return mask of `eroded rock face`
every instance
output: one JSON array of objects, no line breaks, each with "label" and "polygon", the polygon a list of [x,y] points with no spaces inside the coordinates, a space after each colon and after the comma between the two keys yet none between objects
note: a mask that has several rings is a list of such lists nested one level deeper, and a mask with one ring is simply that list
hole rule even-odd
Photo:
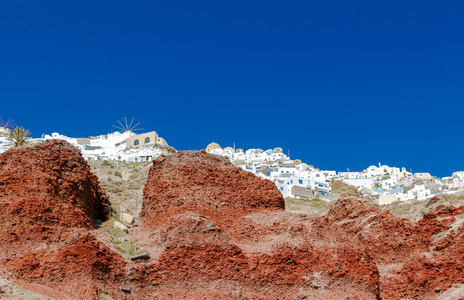
[{"label": "eroded rock face", "polygon": [[189,151],[161,157],[153,162],[145,192],[141,219],[130,228],[128,237],[135,232],[137,244],[147,247],[142,259],[126,259],[104,244],[92,225],[93,220],[107,218],[109,203],[77,150],[65,142],[54,141],[28,148],[10,150],[0,157],[0,274],[28,288],[56,298],[73,299],[99,299],[100,294],[107,294],[116,299],[276,299],[450,299],[464,292],[457,284],[464,284],[464,207],[439,206],[424,214],[422,219],[416,222],[396,217],[390,213],[354,199],[339,199],[325,216],[311,218],[305,215],[285,212],[283,199],[274,184],[232,166],[227,159],[202,152]]},{"label": "eroded rock face", "polygon": [[116,282],[121,275],[120,269],[124,269],[124,260],[93,236],[91,232],[95,219],[106,220],[109,215],[110,204],[107,197],[98,185],[97,177],[91,173],[89,167],[76,148],[64,141],[49,141],[33,146],[9,150],[0,156],[0,273],[26,287],[59,298],[90,299],[98,297],[98,291],[110,290],[117,296],[117,288],[112,288],[111,284]]},{"label": "eroded rock face", "polygon": [[[143,212],[144,228],[150,231],[152,245],[159,250],[158,262],[150,265],[136,276],[154,283],[158,288],[150,292],[163,298],[174,291],[176,296],[209,296],[240,298],[266,297],[289,298],[302,294],[311,299],[336,299],[345,297],[369,299],[398,299],[402,298],[433,299],[443,294],[456,283],[463,283],[463,239],[464,208],[440,207],[428,213],[418,223],[396,217],[390,213],[354,199],[340,199],[325,216],[312,218],[283,212],[274,185],[261,184],[258,179],[233,168],[226,159],[197,152],[188,152],[162,158],[154,162],[146,188]],[[242,294],[230,293],[238,286]],[[200,291],[190,286],[201,286]]]},{"label": "eroded rock face", "polygon": [[[60,227],[66,227],[93,228],[93,223],[96,219],[107,220],[110,208],[108,199],[98,185],[97,177],[91,173],[89,167],[81,155],[78,149],[63,141],[48,141],[35,146],[23,148],[11,149],[0,156],[0,232],[5,232],[0,236],[10,242],[15,240],[17,236],[27,233],[31,230],[39,233],[49,228]],[[38,234],[30,237],[35,239],[43,237]],[[11,235],[4,236],[8,231]]]},{"label": "eroded rock face", "polygon": [[[303,216],[289,214],[284,211],[284,200],[273,182],[261,179],[250,173],[234,167],[226,158],[202,152],[187,151],[161,157],[154,161],[144,193],[145,197],[141,214],[143,229],[149,237],[147,242],[153,253],[158,253],[153,261],[148,262],[145,268],[133,274],[138,281],[153,283],[143,287],[144,293],[161,298],[169,297],[241,299],[266,298],[291,298],[301,294],[311,299],[337,299],[345,297],[362,297],[366,299],[377,299],[379,292],[378,271],[373,259],[364,249],[314,236],[311,232],[314,221]],[[323,229],[322,236],[328,236]]]},{"label": "eroded rock face", "polygon": [[421,220],[414,222],[393,216],[390,212],[367,206],[358,200],[343,199],[338,201],[324,218],[323,227],[332,232],[335,236],[344,237],[345,242],[359,245],[364,248],[373,259],[379,271],[380,278],[380,296],[385,299],[435,299],[441,297],[448,298],[442,295],[455,284],[464,284],[464,233],[463,229],[464,219],[464,205],[458,208],[441,206],[425,214]]},{"label": "eroded rock face", "polygon": [[146,226],[154,228],[163,223],[170,216],[180,214],[184,212],[193,212],[208,216],[217,222],[223,224],[233,224],[247,214],[264,210],[284,210],[284,199],[271,181],[261,179],[252,174],[232,165],[227,158],[200,151],[185,151],[167,156],[162,156],[155,160],[149,174],[149,178],[144,190],[144,198],[141,216]]},{"label": "eroded rock face", "polygon": [[60,299],[99,299],[99,295],[103,293],[111,295],[117,299],[122,299],[123,294],[117,287],[124,281],[126,261],[93,236],[84,231],[78,232],[64,232],[59,241],[46,245],[37,245],[36,249],[25,251],[19,255],[14,255],[9,258],[2,259],[3,271],[9,273],[16,282],[26,288]]}]

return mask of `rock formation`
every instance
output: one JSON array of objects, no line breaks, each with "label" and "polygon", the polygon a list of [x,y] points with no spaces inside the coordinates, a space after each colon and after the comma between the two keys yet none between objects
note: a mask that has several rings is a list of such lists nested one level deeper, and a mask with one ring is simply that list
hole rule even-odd
[{"label": "rock formation", "polygon": [[135,260],[123,256],[105,239],[107,232],[93,227],[95,219],[108,219],[109,202],[77,149],[64,142],[54,141],[27,148],[13,149],[0,156],[0,274],[27,288],[53,297],[67,299],[99,299],[101,293],[119,299],[295,299],[458,299],[464,291],[460,284],[464,284],[464,206],[458,207],[435,205],[416,222],[396,217],[390,213],[356,199],[339,199],[324,217],[310,217],[285,211],[283,199],[274,184],[235,167],[225,158],[203,152],[188,151],[160,157],[153,162],[144,191],[143,205],[139,219],[128,229],[128,235],[145,248]]},{"label": "rock formation", "polygon": [[208,216],[221,224],[228,224],[238,221],[242,216],[263,210],[284,210],[284,200],[281,194],[276,188],[273,182],[260,179],[254,175],[239,168],[234,167],[227,158],[203,152],[193,151],[185,151],[172,155],[162,156],[155,160],[149,174],[149,178],[144,190],[144,199],[141,215],[145,225],[153,228],[165,221],[170,216],[188,212],[193,212]]},{"label": "rock formation", "polygon": [[94,220],[107,220],[109,213],[109,200],[98,185],[97,177],[90,173],[89,167],[76,148],[64,141],[48,141],[35,146],[11,149],[0,156],[0,258],[2,266],[0,272],[20,284],[51,296],[80,299],[96,298],[97,290],[116,290],[110,286],[119,275],[116,271],[125,262],[89,233],[94,227]]},{"label": "rock formation", "polygon": [[160,298],[170,297],[179,298],[183,297],[194,298],[202,296],[227,299],[278,298],[294,298],[299,295],[313,299],[337,299],[341,297],[357,296],[375,300],[379,292],[378,281],[378,272],[373,260],[365,250],[321,239],[313,240],[310,234],[312,221],[300,215],[294,216],[284,212],[284,200],[273,182],[258,178],[250,173],[234,167],[226,158],[203,152],[188,151],[158,158],[153,163],[144,192],[144,199],[141,216],[142,227],[152,253],[156,255],[153,260],[147,263],[147,267],[134,274],[139,281],[152,283],[143,287],[144,292]]}]

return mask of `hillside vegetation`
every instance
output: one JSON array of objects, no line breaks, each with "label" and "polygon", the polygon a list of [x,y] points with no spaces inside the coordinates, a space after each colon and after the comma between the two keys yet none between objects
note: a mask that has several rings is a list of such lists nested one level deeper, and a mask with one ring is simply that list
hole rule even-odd
[{"label": "hillside vegetation", "polygon": [[88,161],[92,172],[97,175],[100,185],[111,200],[111,204],[113,211],[118,212],[130,211],[134,216],[138,216],[142,206],[143,194],[143,190],[148,178],[148,172],[152,162],[130,162],[108,161]]}]

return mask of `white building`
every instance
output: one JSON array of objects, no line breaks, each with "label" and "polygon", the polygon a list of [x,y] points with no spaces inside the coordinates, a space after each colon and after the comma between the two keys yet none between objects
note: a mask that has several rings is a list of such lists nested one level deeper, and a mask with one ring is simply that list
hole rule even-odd
[{"label": "white building", "polygon": [[453,181],[456,183],[464,182],[464,171],[457,171],[453,173],[452,176]]},{"label": "white building", "polygon": [[387,190],[392,188],[398,185],[397,177],[396,176],[392,177],[390,177],[387,175],[386,177],[382,177],[379,182],[382,189]]},{"label": "white building", "polygon": [[4,152],[8,149],[10,148],[10,144],[6,138],[5,136],[8,132],[8,129],[4,128],[5,127],[0,127],[0,154]]},{"label": "white building", "polygon": [[400,169],[396,167],[391,167],[387,165],[381,165],[380,162],[378,167],[373,165],[370,166],[366,169],[361,172],[339,172],[338,174],[340,178],[342,178],[345,183],[355,186],[358,188],[367,188],[372,189],[376,185],[380,187],[385,190],[388,190],[398,185],[398,178],[403,178],[403,175],[407,173],[403,167],[401,172]]},{"label": "white building", "polygon": [[263,150],[259,149],[249,149],[245,151],[241,149],[235,150],[231,147],[223,148],[218,144],[213,142],[206,147],[206,152],[227,157],[237,166],[258,176],[273,181],[284,197],[295,197],[291,190],[295,185],[307,189],[311,189],[313,195],[327,196],[331,195],[330,183],[332,178],[338,178],[336,171],[320,171],[298,160],[293,161],[283,153],[282,149],[278,147],[274,149]]},{"label": "white building", "polygon": [[359,189],[366,188],[370,189],[374,187],[374,179],[372,178],[346,178],[342,180],[343,182],[348,184],[354,186]]},{"label": "white building", "polygon": [[322,180],[318,180],[301,177],[293,175],[286,177],[281,177],[270,179],[275,182],[277,187],[281,192],[284,197],[296,197],[292,193],[292,189],[294,186],[298,186],[311,189],[315,195],[327,196],[331,195],[331,188],[328,182]]},{"label": "white building", "polygon": [[274,162],[291,162],[287,156],[281,152],[281,148],[269,149],[265,151],[258,149],[249,149],[243,152],[243,149],[239,149],[235,150],[230,147],[223,148],[218,144],[214,142],[209,144],[206,148],[206,152],[227,157],[233,162],[240,161],[249,164],[257,165],[264,164],[271,164]]},{"label": "white building", "polygon": [[351,179],[361,179],[372,178],[372,176],[366,172],[362,171],[364,172],[339,172],[338,175],[340,178]]},{"label": "white building", "polygon": [[408,200],[408,196],[400,192],[393,193],[385,192],[379,196],[378,203],[380,205],[387,205],[392,203],[398,201],[404,202]]},{"label": "white building", "polygon": [[391,178],[395,177],[395,179],[400,172],[400,169],[396,167],[390,167],[387,165],[381,165],[380,162],[378,167],[377,167],[373,165],[370,166],[365,170],[363,172],[373,178],[386,176],[388,174]]},{"label": "white building", "polygon": [[417,185],[411,189],[407,192],[408,198],[409,199],[414,199],[421,200],[421,201],[434,196],[431,192],[431,191],[425,188],[425,185],[421,184],[423,185]]},{"label": "white building", "polygon": [[[149,161],[166,152],[167,143],[163,139],[158,137],[156,132],[141,134],[137,135],[131,131],[125,131],[123,132],[115,132],[104,135],[94,136],[87,138],[72,138],[55,132],[50,135],[44,135],[43,140],[58,139],[67,141],[79,149],[86,160],[95,160],[99,159],[106,160],[116,160],[132,162],[143,161]],[[137,147],[129,146],[127,142],[129,140],[139,137],[139,136],[145,139],[141,139],[149,142],[145,145],[137,145]],[[152,136],[163,143],[157,146],[156,142],[147,137]]]}]

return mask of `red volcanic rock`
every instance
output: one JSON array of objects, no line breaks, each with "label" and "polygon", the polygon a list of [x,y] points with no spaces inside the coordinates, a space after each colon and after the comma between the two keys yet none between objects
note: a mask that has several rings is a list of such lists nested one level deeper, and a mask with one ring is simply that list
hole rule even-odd
[{"label": "red volcanic rock", "polygon": [[364,246],[371,251],[377,262],[390,262],[400,253],[404,251],[426,251],[429,235],[427,235],[422,226],[406,219],[396,217],[389,212],[370,206],[363,204],[360,200],[350,199],[342,199],[337,201],[327,214],[330,224],[347,239],[355,239],[351,242]]},{"label": "red volcanic rock", "polygon": [[[231,299],[273,299],[278,298],[293,299],[295,295],[302,292],[311,299],[338,299],[352,296],[365,299],[376,299],[378,294],[378,271],[372,260],[365,253],[346,247],[324,248],[314,248],[310,245],[293,248],[286,246],[281,246],[270,254],[256,254],[248,255],[241,249],[234,245],[219,245],[208,243],[201,245],[183,245],[167,247],[159,259],[159,262],[139,271],[136,276],[139,282],[150,282],[152,286],[144,285],[144,292],[156,298],[164,298],[174,292],[177,297],[184,297],[198,299],[202,296],[207,296],[203,284],[214,285],[216,297]],[[237,290],[246,292],[232,295]],[[179,283],[182,287],[175,288]],[[197,284],[201,290],[196,289]]]},{"label": "red volcanic rock", "polygon": [[464,221],[464,205],[458,208],[439,206],[435,210],[424,214],[422,219],[417,222],[395,217],[389,212],[365,205],[358,200],[345,199],[337,201],[324,219],[323,226],[346,243],[357,244],[365,248],[374,261],[379,270],[380,278],[380,296],[384,299],[433,299],[457,283],[464,284],[464,233],[462,225]]},{"label": "red volcanic rock", "polygon": [[77,299],[98,299],[100,293],[107,291],[109,294],[122,296],[122,292],[113,286],[121,277],[125,264],[123,259],[90,234],[94,220],[104,220],[108,218],[110,208],[108,198],[98,185],[97,177],[91,173],[88,165],[76,148],[64,141],[48,141],[34,146],[7,150],[0,157],[0,274],[27,288],[58,298]]},{"label": "red volcanic rock", "polygon": [[284,200],[274,184],[235,167],[225,158],[201,152],[188,151],[161,157],[154,161],[145,190],[140,227],[136,226],[130,230],[151,255],[146,261],[129,262],[103,244],[93,230],[93,220],[107,218],[109,202],[77,149],[64,142],[54,141],[27,148],[10,150],[0,157],[0,274],[28,288],[56,298],[77,299],[98,299],[101,294],[107,294],[116,299],[382,299],[451,299],[464,290],[456,284],[464,284],[464,206],[458,207],[440,205],[423,214],[423,218],[416,222],[396,217],[389,212],[354,199],[339,199],[325,216],[312,218],[283,211]]},{"label": "red volcanic rock", "polygon": [[122,298],[123,294],[118,287],[124,276],[125,261],[106,246],[84,231],[73,237],[69,234],[62,238],[63,242],[50,244],[17,256],[2,260],[5,270],[14,276],[16,283],[31,289],[57,298],[76,299],[98,299],[102,293],[110,294]]},{"label": "red volcanic rock", "polygon": [[13,242],[18,239],[41,239],[59,227],[67,228],[74,227],[93,229],[93,221],[97,219],[107,220],[109,212],[109,200],[98,185],[97,177],[91,173],[88,165],[82,157],[78,149],[63,141],[48,141],[32,147],[11,149],[0,156],[0,241]]},{"label": "red volcanic rock", "polygon": [[183,298],[198,299],[204,297],[228,299],[278,298],[291,299],[300,294],[312,299],[337,299],[349,297],[377,300],[379,292],[378,270],[373,260],[364,249],[322,239],[313,239],[311,233],[313,224],[306,218],[291,215],[289,220],[284,210],[284,200],[273,182],[261,179],[250,173],[234,167],[226,158],[201,152],[188,151],[161,157],[154,161],[144,191],[144,200],[141,215],[144,230],[151,239],[148,243],[154,253],[159,253],[155,260],[131,275],[139,282],[145,283],[137,296],[141,298]]},{"label": "red volcanic rock", "polygon": [[165,222],[168,217],[186,212],[194,212],[208,216],[216,222],[223,224],[229,224],[236,221],[246,214],[263,210],[284,210],[284,199],[273,182],[261,179],[249,172],[233,166],[227,158],[207,153],[203,151],[185,151],[166,156],[161,156],[153,162],[147,183],[144,189],[144,198],[141,216],[145,225],[153,228]]}]

